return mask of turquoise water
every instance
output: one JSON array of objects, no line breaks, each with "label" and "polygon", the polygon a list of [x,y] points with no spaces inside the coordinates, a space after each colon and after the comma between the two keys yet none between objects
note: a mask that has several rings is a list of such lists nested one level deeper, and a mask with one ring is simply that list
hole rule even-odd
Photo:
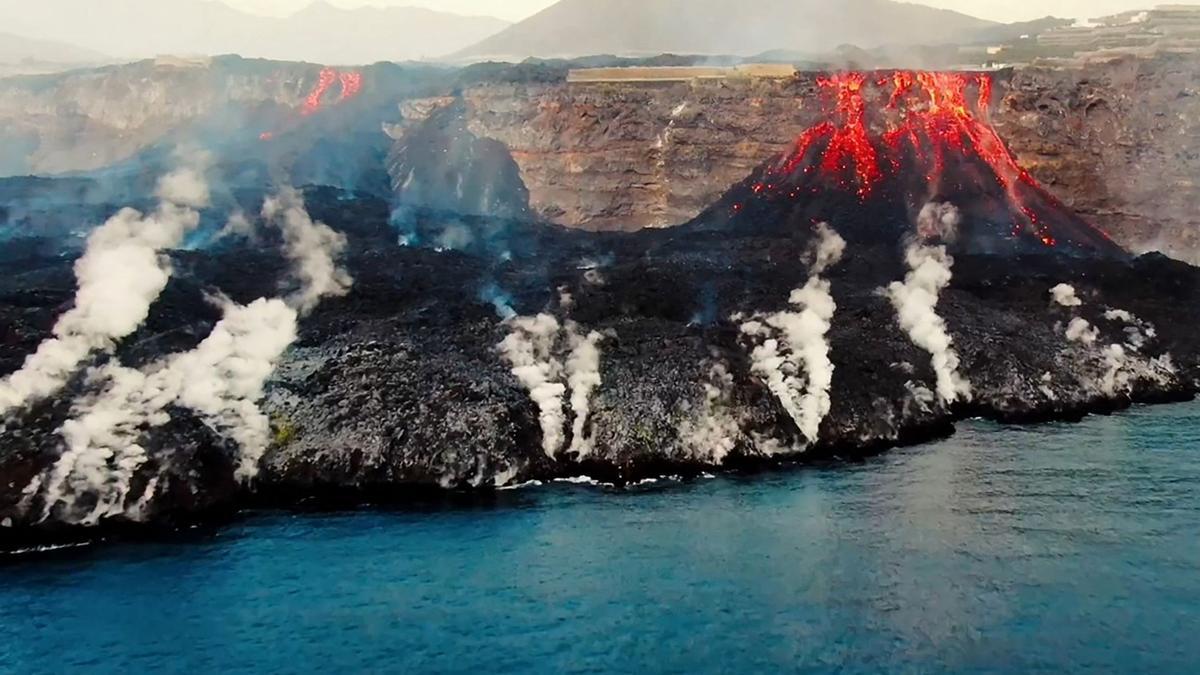
[{"label": "turquoise water", "polygon": [[412,673],[703,672],[1196,672],[1200,647],[1200,404],[1143,409],[1077,424],[1015,429],[971,422],[947,442],[894,452],[864,464],[679,484],[665,482],[625,491],[558,485],[507,492],[494,507],[398,513],[254,516],[199,542],[127,546],[0,566],[0,672],[364,672]]}]

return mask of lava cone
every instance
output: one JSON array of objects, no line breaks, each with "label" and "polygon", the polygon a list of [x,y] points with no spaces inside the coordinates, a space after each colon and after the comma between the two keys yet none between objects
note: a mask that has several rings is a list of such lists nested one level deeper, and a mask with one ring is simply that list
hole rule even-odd
[{"label": "lava cone", "polygon": [[989,73],[851,72],[820,79],[825,119],[802,133],[789,153],[763,165],[696,220],[697,227],[752,231],[791,228],[822,220],[838,223],[846,238],[863,242],[898,241],[910,233],[920,211],[929,203],[953,203],[964,216],[956,248],[969,253],[1020,253],[1057,252],[1093,256],[1122,256],[1125,252],[1101,230],[1084,221],[1047,192],[1016,160],[990,123],[988,112],[993,96],[993,79]]}]

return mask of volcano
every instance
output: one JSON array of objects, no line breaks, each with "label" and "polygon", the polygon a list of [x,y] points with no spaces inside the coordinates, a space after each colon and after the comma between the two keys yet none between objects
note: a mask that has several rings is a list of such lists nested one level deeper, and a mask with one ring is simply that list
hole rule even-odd
[{"label": "volcano", "polygon": [[1046,191],[1016,160],[988,119],[995,85],[990,73],[881,71],[840,73],[819,79],[823,119],[803,132],[788,153],[763,165],[696,220],[701,226],[726,230],[755,230],[798,227],[821,220],[868,223],[865,230],[845,234],[861,241],[904,238],[927,203],[953,203],[965,219],[956,248],[967,253],[1019,253],[1060,252],[1076,255],[1118,257],[1126,254],[1105,232],[1083,220]]}]

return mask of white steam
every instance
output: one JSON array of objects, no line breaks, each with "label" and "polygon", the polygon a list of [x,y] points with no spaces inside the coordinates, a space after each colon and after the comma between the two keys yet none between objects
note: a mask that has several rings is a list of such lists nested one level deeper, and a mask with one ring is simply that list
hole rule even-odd
[{"label": "white steam", "polygon": [[1094,345],[1099,338],[1099,331],[1091,323],[1084,319],[1079,317],[1075,317],[1070,322],[1066,331],[1066,337],[1068,341],[1075,342],[1089,346]]},{"label": "white steam", "polygon": [[731,395],[734,385],[734,378],[725,364],[719,361],[710,366],[708,380],[704,384],[704,398],[698,411],[685,408],[685,413],[690,413],[679,424],[679,436],[684,449],[692,458],[719,466],[736,448],[742,435],[741,424],[735,411]]},{"label": "white steam", "polygon": [[593,331],[584,336],[574,322],[567,321],[567,333],[571,351],[566,363],[571,406],[573,414],[571,451],[581,458],[590,455],[594,447],[594,439],[587,434],[587,424],[590,413],[590,403],[593,392],[601,385],[599,344],[603,337],[600,333]]},{"label": "white steam", "polygon": [[[602,333],[594,331],[584,333],[576,322],[568,320],[561,324],[554,316],[544,313],[531,317],[517,316],[500,293],[484,291],[510,330],[509,334],[497,347],[511,366],[511,371],[526,390],[538,408],[543,450],[549,458],[556,458],[566,442],[566,426],[565,397],[570,391],[571,429],[571,443],[568,449],[578,460],[588,456],[594,451],[594,439],[588,432],[592,396],[602,382],[600,371]],[[573,305],[571,295],[560,289],[560,304],[565,311]]]},{"label": "white steam", "polygon": [[960,400],[969,401],[972,396],[970,382],[958,372],[960,361],[955,350],[945,322],[936,312],[940,294],[951,283],[953,259],[947,252],[945,246],[933,246],[917,241],[908,246],[905,257],[910,270],[903,282],[894,282],[887,288],[887,294],[895,308],[900,326],[907,332],[913,343],[930,353],[932,365],[936,375],[936,390],[938,398],[943,404],[950,404]]},{"label": "white steam", "polygon": [[198,172],[191,169],[182,169],[160,179],[157,193],[162,202],[154,213],[144,215],[132,209],[122,209],[89,236],[84,255],[74,264],[78,285],[74,307],[59,318],[53,329],[53,337],[45,341],[25,361],[22,368],[0,382],[0,415],[56,393],[92,354],[114,348],[117,342],[135,332],[148,316],[150,308],[166,286],[172,271],[163,251],[180,245],[185,235],[199,224],[199,213],[195,210],[208,204],[208,190]]},{"label": "white steam", "polygon": [[[170,422],[169,406],[192,409],[209,428],[238,447],[237,479],[248,480],[257,475],[260,460],[270,444],[270,422],[258,405],[265,394],[266,383],[289,346],[296,340],[300,312],[311,310],[321,298],[348,292],[348,277],[334,259],[342,247],[324,224],[312,223],[297,195],[289,191],[282,224],[286,254],[293,262],[293,272],[300,289],[288,299],[260,299],[243,306],[218,296],[223,316],[206,339],[190,351],[169,356],[140,371],[111,363],[92,373],[92,379],[105,385],[98,395],[75,405],[75,416],[60,430],[68,447],[45,482],[45,516],[49,517],[58,504],[66,505],[62,517],[91,525],[108,516],[141,517],[154,495],[155,477],[134,505],[126,506],[135,472],[150,459],[139,443],[143,433]],[[93,494],[97,503],[85,514],[77,513],[78,497]]]},{"label": "white steam", "polygon": [[499,348],[512,367],[511,372],[526,389],[539,410],[539,421],[542,432],[542,444],[545,455],[555,458],[564,443],[565,416],[562,403],[567,387],[561,382],[563,370],[562,364],[554,355],[555,344],[560,328],[556,318],[548,314],[540,314],[534,317],[516,317],[507,322],[511,330],[508,336],[500,343]]},{"label": "white steam", "polygon": [[1078,307],[1082,305],[1082,301],[1078,296],[1074,287],[1070,285],[1063,283],[1052,288],[1050,292],[1054,301],[1058,304],[1064,307]]},{"label": "white steam", "polygon": [[959,227],[962,221],[961,211],[952,203],[928,202],[918,214],[917,223],[918,234],[921,239],[927,241],[935,241],[939,240],[948,243],[952,243],[957,240]]},{"label": "white steam", "polygon": [[284,252],[294,264],[294,273],[300,283],[300,289],[287,300],[303,315],[310,313],[323,298],[345,296],[349,291],[354,279],[335,262],[345,249],[347,242],[345,236],[322,223],[313,221],[306,210],[302,197],[297,190],[287,187],[264,202],[263,217],[271,221],[278,221],[284,236]]},{"label": "white steam", "polygon": [[831,390],[834,367],[830,357],[830,346],[826,337],[837,307],[830,292],[830,283],[819,275],[840,260],[845,250],[845,241],[824,222],[816,227],[816,238],[812,252],[811,276],[805,286],[792,292],[788,300],[793,309],[769,315],[758,315],[740,325],[742,333],[756,344],[751,353],[752,372],[758,376],[777,399],[811,445],[818,440],[820,425],[831,409]]},{"label": "white steam", "polygon": [[[1107,321],[1125,323],[1124,333],[1126,338],[1124,344],[1113,343],[1097,348],[1101,335],[1100,330],[1089,321],[1079,316],[1073,316],[1066,328],[1065,336],[1068,341],[1082,346],[1091,352],[1093,361],[1098,362],[1099,373],[1094,376],[1094,386],[1098,392],[1109,398],[1130,393],[1135,380],[1149,381],[1162,385],[1169,384],[1177,375],[1170,353],[1154,358],[1149,358],[1139,353],[1157,334],[1155,328],[1127,311],[1118,309],[1108,309],[1103,316]],[[1065,307],[1077,308],[1083,305],[1072,286],[1060,284],[1050,291],[1057,303]]]}]

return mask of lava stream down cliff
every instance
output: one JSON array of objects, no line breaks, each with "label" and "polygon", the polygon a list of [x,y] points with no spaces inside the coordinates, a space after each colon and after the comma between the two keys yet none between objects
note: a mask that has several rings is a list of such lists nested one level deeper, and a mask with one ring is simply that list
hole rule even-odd
[{"label": "lava stream down cliff", "polygon": [[[310,117],[325,108],[327,96],[336,82],[340,87],[340,91],[332,105],[338,105],[356,97],[362,91],[363,81],[363,76],[361,72],[355,71],[340,71],[334,68],[326,66],[318,74],[316,82],[305,96],[299,110],[300,117]],[[262,141],[269,141],[275,139],[276,131],[266,131],[259,136]]]}]

